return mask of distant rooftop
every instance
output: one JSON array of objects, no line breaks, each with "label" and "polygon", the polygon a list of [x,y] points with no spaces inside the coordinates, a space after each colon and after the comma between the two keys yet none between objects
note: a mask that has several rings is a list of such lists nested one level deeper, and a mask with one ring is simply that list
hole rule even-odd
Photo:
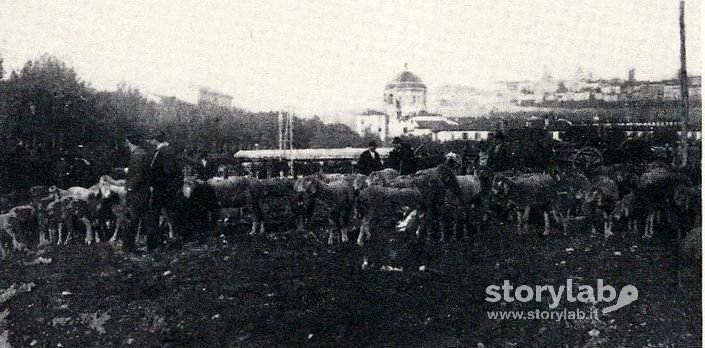
[{"label": "distant rooftop", "polygon": [[405,70],[395,77],[393,80],[386,84],[385,89],[404,88],[417,88],[426,89],[427,87],[419,77],[413,73],[407,70]]}]

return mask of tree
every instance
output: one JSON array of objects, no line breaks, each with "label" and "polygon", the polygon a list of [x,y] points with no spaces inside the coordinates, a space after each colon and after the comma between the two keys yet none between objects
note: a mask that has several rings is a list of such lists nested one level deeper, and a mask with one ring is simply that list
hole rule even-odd
[{"label": "tree", "polygon": [[6,82],[5,95],[8,101],[7,111],[12,120],[13,134],[26,141],[35,140],[56,144],[66,141],[73,142],[80,140],[86,128],[88,120],[87,115],[89,105],[86,97],[92,93],[84,82],[79,80],[74,70],[70,68],[56,58],[45,55],[34,61],[28,61],[18,73],[13,71],[10,79]]}]

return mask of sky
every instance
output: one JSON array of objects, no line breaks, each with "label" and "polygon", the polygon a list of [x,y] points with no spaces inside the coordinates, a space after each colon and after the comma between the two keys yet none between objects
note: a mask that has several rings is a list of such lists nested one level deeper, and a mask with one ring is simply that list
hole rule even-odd
[{"label": "sky", "polygon": [[[598,78],[626,78],[628,69],[635,68],[638,80],[654,80],[674,77],[679,68],[678,0],[494,0],[431,1],[427,0],[266,1],[258,0],[216,1],[166,0],[114,1],[90,0],[0,0],[0,53],[6,70],[19,69],[25,62],[46,53],[64,60],[95,88],[113,90],[123,81],[147,93],[174,96],[193,102],[201,85],[233,96],[233,105],[255,111],[278,110],[292,105],[298,114],[324,114],[380,106],[384,85],[407,66],[430,87],[451,84],[482,87],[494,81],[507,80],[539,79],[546,68],[555,78],[573,78],[578,67]],[[702,55],[701,4],[698,0],[686,1],[687,65],[691,75],[700,75]]]}]

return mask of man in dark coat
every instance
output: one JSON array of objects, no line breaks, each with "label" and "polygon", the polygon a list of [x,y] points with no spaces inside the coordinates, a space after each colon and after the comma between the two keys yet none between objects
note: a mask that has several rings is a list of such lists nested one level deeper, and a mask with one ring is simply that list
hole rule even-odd
[{"label": "man in dark coat", "polygon": [[217,172],[217,168],[207,157],[207,153],[202,153],[199,157],[199,161],[195,165],[194,169],[197,179],[205,181],[215,176]]},{"label": "man in dark coat", "polygon": [[399,137],[395,137],[392,142],[394,149],[390,152],[389,157],[385,163],[385,167],[394,169],[400,172],[401,175],[406,175],[414,173],[417,170],[416,159],[414,152],[409,145],[404,143]]},{"label": "man in dark coat", "polygon": [[360,156],[357,164],[358,170],[361,174],[368,175],[372,172],[382,169],[382,164],[380,155],[376,152],[377,144],[375,141],[371,141],[368,145],[368,150],[364,151]]},{"label": "man in dark coat", "polygon": [[158,133],[151,141],[156,148],[149,165],[150,171],[150,185],[152,189],[152,197],[149,212],[149,222],[151,233],[147,235],[147,244],[148,248],[155,248],[161,244],[162,240],[162,235],[159,231],[159,218],[163,209],[173,228],[179,227],[172,224],[175,220],[176,203],[179,201],[178,196],[183,184],[183,172],[180,163],[165,138],[164,133]]},{"label": "man in dark coat", "polygon": [[[144,221],[149,207],[150,190],[148,173],[149,165],[149,156],[142,146],[144,145],[140,136],[130,135],[125,139],[125,143],[130,153],[129,160],[129,164],[126,175],[126,202],[127,206],[126,215],[127,220],[123,247],[125,251],[134,251],[135,247],[135,240],[140,223],[140,221]],[[148,233],[150,232],[145,230],[150,227],[143,224],[143,232]]]}]

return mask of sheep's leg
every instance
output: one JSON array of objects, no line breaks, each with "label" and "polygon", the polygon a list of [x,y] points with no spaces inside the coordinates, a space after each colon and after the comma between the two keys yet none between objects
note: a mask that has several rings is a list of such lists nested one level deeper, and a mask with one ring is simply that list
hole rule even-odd
[{"label": "sheep's leg", "polygon": [[169,239],[173,240],[175,237],[175,235],[173,225],[170,218],[167,217],[166,222],[168,229],[168,235]]},{"label": "sheep's leg", "polygon": [[361,248],[364,244],[364,239],[365,235],[369,240],[370,232],[369,233],[370,225],[370,221],[369,217],[365,216],[362,220],[360,227],[359,233],[357,239],[357,243]]},{"label": "sheep's leg", "polygon": [[257,233],[258,229],[258,221],[256,218],[254,221],[253,219],[251,230],[249,234],[250,235],[255,235]]},{"label": "sheep's leg", "polygon": [[61,245],[62,243],[62,234],[64,227],[64,222],[59,222],[57,232],[57,245]]},{"label": "sheep's leg", "polygon": [[562,214],[559,214],[555,208],[551,208],[550,212],[554,219],[557,223],[561,223],[563,227],[563,232],[566,233],[567,231],[567,223],[565,219]]},{"label": "sheep's leg", "polygon": [[652,226],[654,218],[655,218],[655,212],[649,212],[649,213],[646,218],[645,222],[644,235],[641,237],[647,239],[652,237],[653,230],[653,226]]},{"label": "sheep's leg", "polygon": [[116,222],[114,232],[110,239],[109,238],[109,243],[114,243],[117,241],[118,233],[119,230],[121,226],[121,221],[119,218]]},{"label": "sheep's leg", "polygon": [[517,210],[517,230],[518,234],[522,234],[523,233],[522,222],[523,224],[522,212],[521,210]]},{"label": "sheep's leg", "polygon": [[656,216],[656,214],[654,214],[651,218],[650,223],[650,227],[649,232],[650,232],[649,236],[652,237],[654,236],[654,228],[655,222],[654,220]]},{"label": "sheep's leg", "polygon": [[71,216],[67,219],[66,225],[65,234],[64,233],[65,238],[63,243],[66,244],[71,240],[73,239],[74,229],[73,220]]},{"label": "sheep's leg", "polygon": [[638,219],[634,218],[633,221],[633,231],[634,235],[638,236],[639,231],[638,224]]},{"label": "sheep's leg", "polygon": [[604,237],[607,238],[611,237],[613,234],[611,230],[611,220],[607,213],[603,211],[604,234]]},{"label": "sheep's leg", "polygon": [[341,242],[344,243],[348,242],[349,239],[348,234],[348,230],[346,227],[342,227],[344,228],[341,228]]},{"label": "sheep's leg", "polygon": [[545,236],[549,235],[550,229],[550,224],[549,213],[546,211],[544,211],[543,214],[544,218],[544,222],[545,226],[544,227],[544,231],[543,235]]},{"label": "sheep's leg", "polygon": [[[84,216],[80,218],[80,221],[84,224],[86,231],[85,243],[89,245],[94,241],[92,227],[90,221]],[[98,242],[97,237],[95,241],[96,242]]]},{"label": "sheep's leg", "polygon": [[327,243],[329,245],[335,244],[334,243],[334,229],[330,229],[329,232],[329,237]]}]

